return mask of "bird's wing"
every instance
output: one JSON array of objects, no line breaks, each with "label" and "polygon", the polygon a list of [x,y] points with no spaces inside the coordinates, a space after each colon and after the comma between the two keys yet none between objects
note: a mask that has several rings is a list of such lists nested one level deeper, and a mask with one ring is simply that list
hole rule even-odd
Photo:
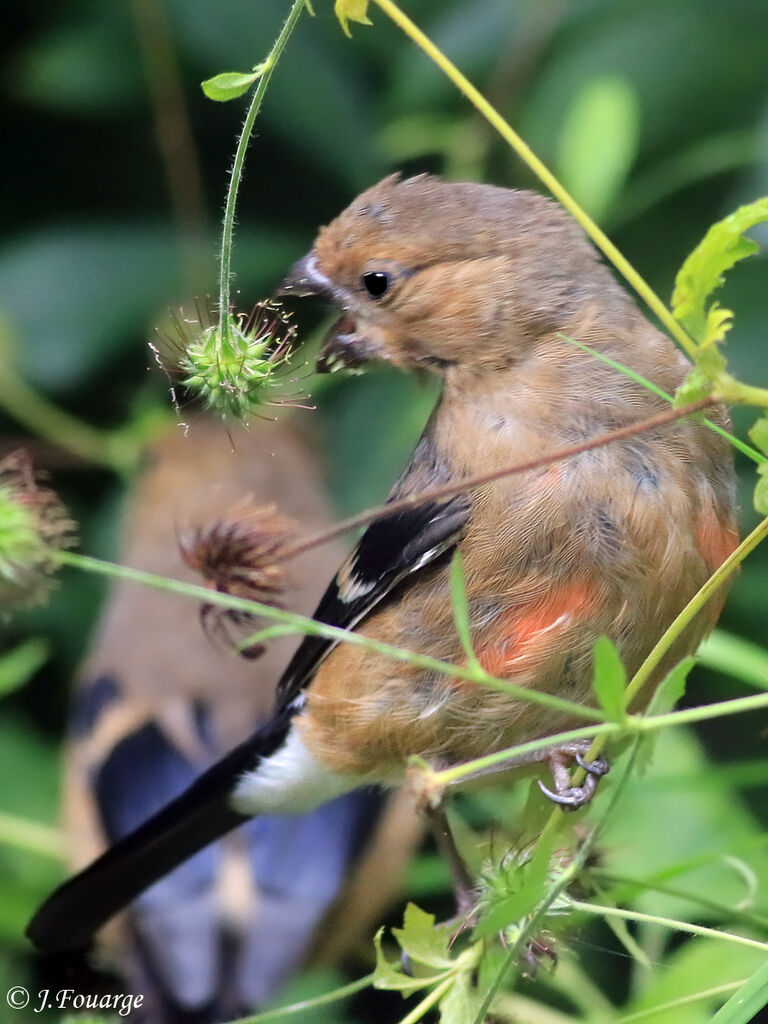
[{"label": "bird's wing", "polygon": [[[460,495],[441,501],[429,501],[384,517],[369,526],[328,587],[313,616],[317,621],[345,629],[353,629],[405,579],[436,560],[456,545],[469,519],[469,503],[465,496]],[[305,636],[282,677],[277,690],[278,705],[283,707],[293,701],[310,682],[320,664],[339,642],[316,636]],[[419,442],[410,464],[390,495],[389,501],[393,501],[447,481],[450,473],[438,458],[428,432]]]}]

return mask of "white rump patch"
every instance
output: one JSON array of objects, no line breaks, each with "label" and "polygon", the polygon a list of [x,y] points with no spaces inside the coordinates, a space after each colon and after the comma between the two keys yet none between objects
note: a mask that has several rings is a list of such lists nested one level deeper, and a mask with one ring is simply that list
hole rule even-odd
[{"label": "white rump patch", "polygon": [[303,813],[364,784],[364,779],[354,775],[335,773],[321,764],[306,747],[297,729],[293,725],[282,746],[272,755],[264,760],[253,770],[242,775],[231,796],[230,803],[236,811],[249,815],[269,813]]}]

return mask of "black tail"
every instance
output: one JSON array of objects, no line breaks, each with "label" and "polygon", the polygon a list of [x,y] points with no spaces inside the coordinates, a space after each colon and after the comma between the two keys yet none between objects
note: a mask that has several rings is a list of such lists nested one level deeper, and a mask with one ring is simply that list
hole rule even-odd
[{"label": "black tail", "polygon": [[201,849],[248,819],[230,807],[229,798],[237,781],[244,771],[253,770],[261,759],[273,753],[284,740],[291,719],[282,715],[207,770],[182,794],[110,848],[87,868],[55,890],[32,918],[25,934],[40,951],[53,954],[80,950],[89,946],[95,933],[111,918],[167,873]]}]

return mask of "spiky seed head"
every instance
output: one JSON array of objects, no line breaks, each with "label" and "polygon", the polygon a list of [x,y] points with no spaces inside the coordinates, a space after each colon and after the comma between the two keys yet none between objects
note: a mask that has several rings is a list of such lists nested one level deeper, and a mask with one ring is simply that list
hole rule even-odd
[{"label": "spiky seed head", "polygon": [[0,460],[0,610],[27,607],[44,602],[54,584],[51,575],[57,567],[56,552],[74,546],[76,529],[65,508],[55,493],[41,484],[41,475],[35,473],[27,451],[19,450]]}]

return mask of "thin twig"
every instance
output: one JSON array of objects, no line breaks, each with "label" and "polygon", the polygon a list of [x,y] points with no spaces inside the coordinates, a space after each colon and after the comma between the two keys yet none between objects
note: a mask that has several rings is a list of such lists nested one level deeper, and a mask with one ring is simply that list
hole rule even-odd
[{"label": "thin twig", "polygon": [[281,551],[282,558],[293,558],[324,543],[331,541],[357,528],[368,525],[379,519],[400,513],[423,503],[440,500],[479,488],[505,477],[532,471],[618,441],[626,439],[675,421],[717,404],[715,398],[707,397],[676,409],[671,409],[602,435],[591,440],[563,448],[544,456],[506,466],[501,469],[436,486],[377,506],[347,518],[327,529],[312,535]]}]

